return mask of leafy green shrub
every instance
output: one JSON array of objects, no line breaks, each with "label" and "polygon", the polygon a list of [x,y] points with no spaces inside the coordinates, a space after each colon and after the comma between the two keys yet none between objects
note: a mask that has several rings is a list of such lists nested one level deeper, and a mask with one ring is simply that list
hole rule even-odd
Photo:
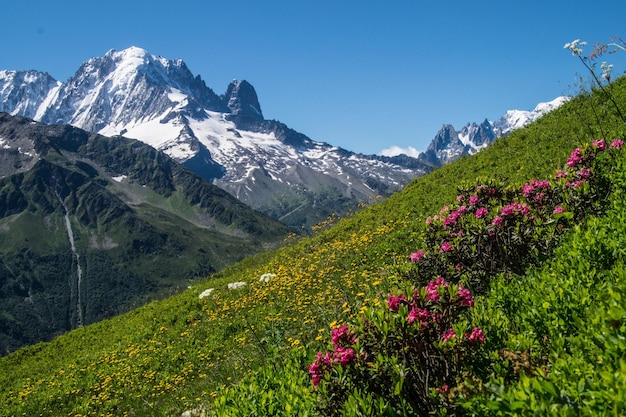
[{"label": "leafy green shrub", "polygon": [[209,411],[210,415],[223,417],[256,416],[307,416],[312,415],[314,397],[307,382],[307,376],[302,370],[306,357],[302,349],[297,348],[287,352],[274,352],[271,359],[272,365],[265,366],[245,378],[236,385],[222,388]]},{"label": "leafy green shrub", "polygon": [[[485,294],[492,278],[520,276],[531,265],[540,263],[552,253],[563,233],[584,217],[602,210],[611,185],[607,175],[624,144],[622,140],[616,139],[608,146],[603,139],[572,152],[563,171],[558,171],[553,180],[533,180],[516,189],[499,181],[486,181],[470,187],[461,187],[456,204],[444,207],[436,216],[428,218],[424,241],[427,246],[410,255],[411,266],[406,273],[408,282],[418,286],[388,296],[386,306],[365,310],[352,328],[345,325],[332,329],[332,350],[318,353],[309,368],[314,387],[318,389],[317,411],[326,416],[374,414],[379,415],[443,415],[460,412],[455,401],[482,390],[480,381],[488,375],[492,360],[483,348],[485,333],[479,328],[470,324],[467,314],[475,302],[468,287]],[[473,387],[464,380],[479,380],[479,388]],[[514,354],[512,358],[520,362],[524,357]],[[527,368],[534,371],[542,369],[528,364]],[[509,367],[503,367],[503,375],[507,374]],[[494,367],[500,366],[496,358]],[[552,386],[544,385],[549,392]]]}]

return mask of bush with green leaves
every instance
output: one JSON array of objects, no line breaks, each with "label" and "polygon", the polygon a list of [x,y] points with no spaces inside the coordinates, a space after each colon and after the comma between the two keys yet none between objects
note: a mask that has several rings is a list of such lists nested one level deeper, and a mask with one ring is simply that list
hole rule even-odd
[{"label": "bush with green leaves", "polygon": [[468,320],[468,313],[475,303],[472,293],[487,293],[492,278],[521,276],[529,266],[539,264],[553,252],[562,234],[587,215],[601,212],[611,184],[608,179],[615,161],[625,142],[615,138],[609,145],[602,139],[572,152],[564,168],[549,180],[533,180],[516,189],[499,180],[484,181],[470,187],[461,187],[455,205],[445,206],[437,215],[426,220],[425,247],[410,255],[410,266],[405,272],[408,287],[387,297],[386,307],[366,309],[353,326],[344,325],[333,329],[331,350],[317,354],[309,369],[313,384],[318,390],[318,411],[324,415],[446,415],[461,412],[454,400],[478,389],[470,387],[466,381],[474,379],[479,381],[488,376],[494,359],[484,350],[485,332]]},{"label": "bush with green leaves", "polygon": [[499,347],[491,375],[482,382],[481,393],[461,400],[468,414],[486,416],[527,415],[592,416],[620,416],[626,414],[626,276],[626,161],[622,157],[618,162],[613,178],[613,191],[607,202],[607,213],[600,217],[591,216],[567,238],[550,262],[526,275],[512,280],[495,279],[481,310],[475,310],[474,318],[490,337],[500,341],[493,345]]}]

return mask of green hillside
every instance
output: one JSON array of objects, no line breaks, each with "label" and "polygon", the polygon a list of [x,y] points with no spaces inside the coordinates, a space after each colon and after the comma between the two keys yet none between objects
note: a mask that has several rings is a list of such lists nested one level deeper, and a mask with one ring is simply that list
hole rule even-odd
[{"label": "green hillside", "polygon": [[[460,361],[422,354],[435,365],[454,364],[441,378],[447,384],[427,387],[425,400],[405,391],[402,381],[423,375],[397,358],[396,363],[385,357],[347,358],[348,368],[334,368],[315,389],[308,373],[317,353],[329,350],[331,337],[345,323],[360,336],[355,346],[369,353],[399,343],[405,353],[414,347],[392,338],[396,329],[412,332],[387,305],[389,294],[411,294],[413,287],[427,285],[421,274],[445,267],[437,250],[428,253],[429,267],[415,267],[408,255],[431,246],[425,220],[439,213],[443,205],[458,206],[459,187],[472,191],[478,182],[498,189],[500,201],[534,179],[553,179],[556,171],[564,167],[574,148],[585,145],[584,156],[598,150],[588,145],[599,139],[624,138],[624,121],[615,116],[613,105],[601,91],[579,96],[557,110],[481,152],[415,180],[401,192],[340,221],[324,223],[313,237],[296,240],[280,249],[250,257],[178,295],[142,307],[123,315],[69,332],[50,342],[27,347],[0,359],[0,414],[4,416],[197,415],[314,415],[318,412],[352,415],[413,415],[417,399],[440,405],[439,414],[516,415],[624,415],[626,392],[626,311],[624,270],[626,158],[612,150],[615,160],[598,156],[592,176],[599,187],[582,186],[570,195],[566,212],[524,224],[503,247],[523,248],[513,237],[534,242],[523,260],[508,268],[505,261],[515,258],[515,251],[494,259],[492,276],[473,269],[470,260],[478,266],[480,257],[460,259],[456,277],[473,291],[473,307],[459,316],[453,327],[457,335],[474,326],[484,331],[484,343],[475,345],[432,343],[439,353],[449,348]],[[613,98],[626,109],[626,78],[613,83]],[[438,293],[451,302],[463,292],[455,281]],[[357,382],[370,375],[378,375],[368,387]],[[382,346],[366,337],[380,331]],[[468,254],[484,243],[478,239],[468,246]],[[405,314],[409,307],[401,302],[396,314]],[[242,282],[246,284],[231,290],[229,284]],[[214,288],[209,296],[199,297],[208,288]],[[474,273],[465,277],[463,267]]]},{"label": "green hillside", "polygon": [[0,153],[0,356],[27,345],[51,339],[66,331],[129,311],[152,300],[161,299],[183,290],[192,282],[269,247],[276,248],[293,231],[284,225],[249,208],[224,191],[195,175],[162,153],[138,141],[121,137],[107,138],[72,127],[40,124],[28,119],[0,113],[0,137],[4,141]]}]

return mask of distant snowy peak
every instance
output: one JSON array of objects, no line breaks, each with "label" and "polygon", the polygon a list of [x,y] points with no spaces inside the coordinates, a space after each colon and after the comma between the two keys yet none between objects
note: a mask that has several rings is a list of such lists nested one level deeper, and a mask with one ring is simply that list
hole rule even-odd
[{"label": "distant snowy peak", "polygon": [[560,96],[551,101],[539,103],[533,111],[515,110],[509,110],[499,119],[492,123],[497,136],[499,137],[506,136],[514,130],[521,128],[534,121],[545,114],[559,107],[571,98],[567,96]]},{"label": "distant snowy peak", "polygon": [[2,70],[0,73],[0,111],[12,114],[31,118],[35,118],[42,107],[46,107],[52,95],[60,88],[61,83],[57,81],[47,73],[32,70],[24,71],[10,71]]},{"label": "distant snowy peak", "polygon": [[521,128],[536,120],[543,115],[559,107],[571,98],[566,96],[560,96],[551,101],[539,103],[533,111],[517,110],[509,110],[499,119],[494,122],[485,119],[481,124],[469,123],[458,132],[451,124],[444,124],[441,129],[435,136],[425,151],[419,152],[412,147],[405,149],[397,146],[393,146],[381,151],[382,155],[390,157],[402,155],[409,155],[436,166],[444,165],[466,155],[471,155],[487,147],[497,139],[507,135],[514,130]]},{"label": "distant snowy peak", "polygon": [[182,60],[170,60],[153,55],[138,47],[131,47],[121,51],[110,50],[102,57],[92,58],[82,64],[76,73],[63,85],[45,113],[39,118],[42,122],[55,124],[68,123],[89,131],[101,132],[105,131],[109,133],[119,128],[117,132],[155,118],[176,118],[170,112],[178,107],[181,111],[186,109],[184,105],[190,105],[190,111],[202,108],[220,111],[225,107],[218,96],[198,77],[194,77]]}]

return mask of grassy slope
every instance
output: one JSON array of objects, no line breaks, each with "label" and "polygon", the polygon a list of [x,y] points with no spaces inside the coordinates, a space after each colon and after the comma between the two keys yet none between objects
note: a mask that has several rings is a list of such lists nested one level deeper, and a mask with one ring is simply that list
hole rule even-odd
[{"label": "grassy slope", "polygon": [[[303,346],[312,353],[321,346],[316,336],[328,334],[328,324],[334,320],[346,320],[363,306],[379,304],[376,292],[384,293],[397,282],[395,273],[410,252],[418,248],[423,219],[454,199],[459,182],[472,181],[477,177],[503,176],[514,182],[550,176],[566,159],[573,147],[600,136],[599,129],[589,114],[589,98],[580,98],[477,155],[447,166],[410,184],[404,191],[349,218],[311,238],[299,241],[277,251],[252,257],[210,278],[186,292],[163,301],[153,303],[122,316],[71,332],[48,343],[26,348],[0,360],[0,408],[2,415],[66,415],[135,414],[166,415],[209,402],[221,384],[236,380],[263,363],[266,352],[276,347]],[[246,281],[248,286],[230,292],[225,285],[233,281]],[[260,283],[257,278],[266,271],[278,275],[270,283]],[[212,296],[201,300],[197,295],[208,287],[217,288]],[[604,116],[603,125],[608,126],[617,134],[616,123]],[[625,104],[624,83],[621,79],[618,99]],[[595,108],[605,109],[600,102]]]}]

